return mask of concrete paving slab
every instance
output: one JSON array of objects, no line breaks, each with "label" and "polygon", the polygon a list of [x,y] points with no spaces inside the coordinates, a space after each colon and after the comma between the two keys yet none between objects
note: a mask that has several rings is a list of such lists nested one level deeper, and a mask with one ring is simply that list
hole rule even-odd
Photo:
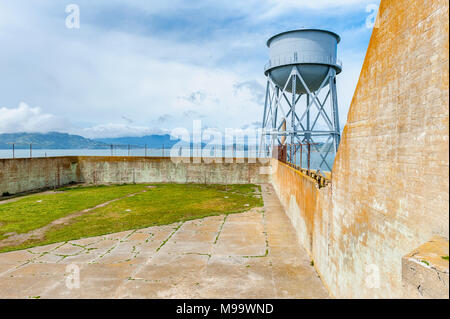
[{"label": "concrete paving slab", "polygon": [[63,245],[65,245],[65,243],[55,243],[53,244],[52,244],[41,246],[30,248],[26,250],[31,253],[40,254],[44,252],[52,251],[59,247]]},{"label": "concrete paving slab", "polygon": [[22,251],[16,251],[4,253],[0,254],[0,264],[17,265],[19,265],[29,261],[38,257],[39,255],[28,252],[30,251],[24,250],[20,250]]},{"label": "concrete paving slab", "polygon": [[51,252],[45,252],[47,253],[43,253],[31,262],[36,263],[46,263],[44,264],[53,263],[57,263],[63,260],[65,256],[54,254]]},{"label": "concrete paving slab", "polygon": [[53,278],[42,276],[23,276],[19,277],[4,277],[0,278],[1,298],[16,299],[26,299],[30,298],[35,297],[39,298],[45,290],[55,284],[55,279]]},{"label": "concrete paving slab", "polygon": [[275,298],[275,288],[273,283],[270,262],[267,258],[238,258],[219,256],[221,257],[211,257],[203,276],[201,294],[203,296],[210,296],[205,298]]},{"label": "concrete paving slab", "polygon": [[89,250],[87,250],[77,255],[71,256],[70,256],[63,258],[58,261],[56,261],[60,264],[68,264],[85,263],[89,263],[95,260],[96,256],[97,258],[96,252]]},{"label": "concrete paving slab", "polygon": [[73,256],[79,254],[85,250],[85,249],[77,245],[67,243],[63,245],[53,250],[52,249],[52,253],[56,255],[69,256]]},{"label": "concrete paving slab", "polygon": [[209,257],[204,255],[191,255],[174,256],[170,259],[170,255],[160,256],[151,259],[149,263],[146,265],[133,276],[133,279],[148,280],[153,281],[160,280],[164,282],[179,282],[188,280],[189,282],[199,280],[200,274],[206,266]]},{"label": "concrete paving slab", "polygon": [[61,276],[59,277],[64,277],[66,270],[66,265],[62,264],[46,263],[30,263],[13,271],[8,274],[9,277],[16,277],[39,276],[56,277]]},{"label": "concrete paving slab", "polygon": [[237,214],[215,216],[169,225],[157,226],[59,243],[13,252],[0,254],[0,298],[224,298],[327,298],[328,295],[307,254],[299,245],[294,230],[271,185],[265,183],[262,187],[262,196],[266,200],[263,208]]}]

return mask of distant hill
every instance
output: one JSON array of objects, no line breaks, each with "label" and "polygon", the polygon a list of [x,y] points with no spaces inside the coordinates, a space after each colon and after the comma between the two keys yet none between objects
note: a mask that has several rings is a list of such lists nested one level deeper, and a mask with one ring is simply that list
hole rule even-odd
[{"label": "distant hill", "polygon": [[110,138],[106,138],[94,139],[96,141],[107,144],[114,144],[129,145],[127,144],[138,146],[145,147],[146,144],[148,148],[161,148],[163,145],[166,149],[171,147],[180,141],[179,139],[171,139],[171,136],[167,134],[163,135],[150,135],[139,137],[128,137]]},{"label": "distant hill", "polygon": [[31,142],[33,145],[33,149],[104,149],[109,148],[112,143],[116,147],[121,144],[125,148],[131,144],[133,148],[140,147],[144,148],[146,144],[148,148],[160,148],[164,145],[165,148],[169,148],[176,144],[179,140],[171,140],[169,135],[151,135],[140,137],[124,137],[116,138],[90,139],[77,135],[73,135],[65,133],[53,132],[47,133],[8,133],[0,134],[0,149],[11,149],[14,142],[16,149],[28,149]]},{"label": "distant hill", "polygon": [[[73,135],[65,133],[53,132],[47,133],[8,133],[0,134],[0,149],[11,149],[14,142],[16,149],[28,149],[31,142],[33,145],[33,149],[108,149],[112,144],[116,148],[127,148],[128,144],[135,148],[144,148],[146,145],[148,149],[163,148],[167,149],[182,141],[178,139],[171,139],[171,136],[167,134],[163,135],[150,135],[139,137],[128,137],[108,138],[90,139],[77,135]],[[243,147],[246,151],[248,148],[248,143],[238,145],[234,144],[225,146],[225,139],[223,139],[223,146],[216,145],[217,148],[229,149],[233,147]],[[179,144],[188,147],[195,144],[187,142],[182,142]],[[205,147],[208,143],[202,142],[200,146]]]},{"label": "distant hill", "polygon": [[31,142],[33,149],[102,149],[110,147],[107,144],[82,137],[82,136],[68,134],[66,133],[50,132],[48,133],[8,133],[0,134],[0,149],[11,149],[12,147],[11,143],[14,143],[16,149],[21,149],[28,148]]}]

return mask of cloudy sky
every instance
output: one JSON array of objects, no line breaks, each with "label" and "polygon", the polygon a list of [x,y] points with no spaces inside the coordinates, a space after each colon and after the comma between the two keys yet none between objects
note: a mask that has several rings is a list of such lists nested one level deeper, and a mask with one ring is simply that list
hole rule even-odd
[{"label": "cloudy sky", "polygon": [[[0,0],[0,133],[29,131],[34,132],[58,131],[78,134],[89,137],[137,136],[184,127],[190,130],[193,120],[201,120],[203,126],[222,129],[252,127],[261,122],[264,102],[265,79],[263,68],[268,59],[267,39],[278,32],[305,27],[331,30],[341,35],[342,40],[338,47],[339,57],[343,62],[344,70],[338,77],[338,87],[341,127],[345,124],[350,103],[359,75],[372,30],[366,26],[368,4],[378,4],[379,0],[134,0],[68,0]],[[66,6],[72,3],[78,5],[80,12],[80,28],[66,28]]]}]

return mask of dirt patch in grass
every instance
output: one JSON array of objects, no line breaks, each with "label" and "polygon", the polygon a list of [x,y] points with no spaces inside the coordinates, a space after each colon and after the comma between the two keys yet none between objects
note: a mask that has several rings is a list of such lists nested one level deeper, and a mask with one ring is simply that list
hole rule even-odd
[{"label": "dirt patch in grass", "polygon": [[145,185],[119,185],[121,186],[81,187],[60,189],[57,193],[53,192],[45,192],[14,199],[14,201],[0,205],[0,240],[9,236],[5,235],[11,233],[23,234],[43,227],[58,219],[85,209],[91,208],[111,200],[125,196],[129,194],[145,190]]},{"label": "dirt patch in grass", "polygon": [[[133,190],[138,192],[119,197],[116,188],[124,190],[124,186],[107,186],[108,190],[115,192],[116,198],[105,201],[79,211],[72,212],[60,217],[49,220],[42,227],[36,227],[28,232],[24,231],[0,241],[0,252],[27,248],[36,246],[123,231],[127,230],[167,224],[210,216],[243,212],[263,205],[260,193],[260,187],[255,185],[209,185],[187,184],[158,184],[154,185],[130,185],[129,191]],[[12,209],[29,209],[24,214],[39,213],[45,213],[45,209],[35,212],[36,205],[23,206],[20,202],[10,203],[9,214],[13,214]],[[82,198],[66,197],[59,198],[59,201],[81,200],[87,196],[85,189],[78,194]],[[91,187],[90,191],[97,192],[103,187]],[[67,194],[55,194],[52,196],[63,196]],[[8,229],[20,228],[16,226]],[[2,216],[0,210],[0,221]]]},{"label": "dirt patch in grass", "polygon": [[[134,196],[139,193],[132,193],[134,194],[129,194],[124,197],[111,200],[91,208],[86,209],[79,212],[73,213],[61,218],[54,220],[46,226],[33,230],[29,232],[20,234],[14,233],[10,233],[4,234],[7,238],[0,241],[0,252],[3,247],[16,246],[29,241],[34,241],[43,240],[45,236],[46,232],[54,226],[59,225],[69,225],[71,222],[71,220],[77,217],[88,213],[96,209],[104,207],[108,205],[113,202],[117,201],[123,198],[128,197]],[[146,192],[146,190],[140,192]]]}]

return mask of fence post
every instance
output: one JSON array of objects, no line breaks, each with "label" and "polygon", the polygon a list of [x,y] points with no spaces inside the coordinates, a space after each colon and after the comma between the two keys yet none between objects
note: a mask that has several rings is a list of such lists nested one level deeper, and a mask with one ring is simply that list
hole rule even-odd
[{"label": "fence post", "polygon": [[302,159],[302,155],[303,145],[300,141],[300,166],[301,170],[303,166]]},{"label": "fence post", "polygon": [[308,173],[310,173],[310,164],[311,148],[311,143],[308,141],[308,164],[307,163],[308,169]]}]

